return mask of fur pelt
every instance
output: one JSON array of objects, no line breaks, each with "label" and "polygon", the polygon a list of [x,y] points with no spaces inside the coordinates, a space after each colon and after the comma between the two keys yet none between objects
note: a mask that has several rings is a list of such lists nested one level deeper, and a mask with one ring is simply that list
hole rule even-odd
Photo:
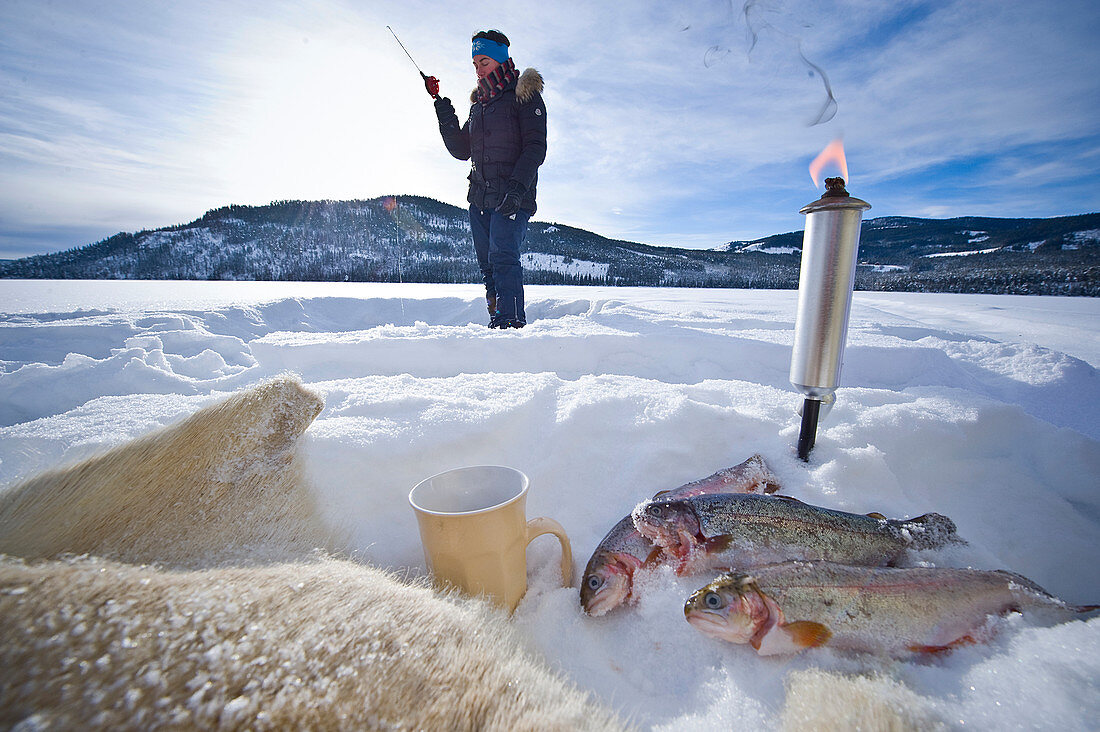
[{"label": "fur pelt", "polygon": [[[544,88],[544,83],[543,78],[540,73],[535,68],[527,67],[520,75],[516,83],[515,91],[517,100],[521,103],[526,103],[531,100],[536,93],[541,94]],[[475,87],[470,96],[471,103],[476,103],[478,99],[478,89]]]},{"label": "fur pelt", "polygon": [[931,701],[913,691],[901,682],[887,676],[834,673],[817,669],[791,672],[786,681],[786,700],[780,720],[782,732],[832,732],[836,730],[864,730],[868,732],[903,732],[946,729],[950,727],[935,709]]},{"label": "fur pelt", "polygon": [[321,399],[290,378],[282,378],[205,408],[179,423],[75,465],[45,473],[5,492],[0,504],[0,728],[55,729],[617,729],[615,718],[521,647],[506,616],[484,601],[448,596],[358,563],[321,557],[314,550],[334,541],[319,519],[298,463],[297,440],[324,405]]},{"label": "fur pelt", "polygon": [[544,87],[543,79],[540,73],[535,69],[529,67],[522,73],[517,81],[516,90],[517,100],[521,103],[527,103],[536,93],[541,94]]},{"label": "fur pelt", "polygon": [[203,409],[185,420],[71,466],[48,471],[0,494],[0,552],[27,558],[56,557],[63,554],[88,554],[140,564],[153,563],[177,567],[204,567],[224,563],[253,563],[306,556],[316,548],[328,548],[332,538],[319,519],[312,494],[305,488],[297,448],[298,439],[323,407],[323,400],[290,377],[282,377]]},{"label": "fur pelt", "polygon": [[35,729],[302,729],[559,730],[621,728],[614,718],[519,645],[506,616],[483,601],[440,596],[428,588],[403,583],[382,571],[347,561],[325,560],[308,563],[177,572],[88,558],[31,562],[0,556],[0,728],[30,721]]}]

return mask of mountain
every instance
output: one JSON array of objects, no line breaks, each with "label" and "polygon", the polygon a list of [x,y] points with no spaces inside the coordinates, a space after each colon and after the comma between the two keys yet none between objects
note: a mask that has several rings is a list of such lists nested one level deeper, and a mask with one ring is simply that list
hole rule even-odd
[{"label": "mountain", "polygon": [[[212,210],[191,223],[134,233],[120,233],[100,242],[62,252],[0,262],[0,278],[295,280],[416,282],[480,282],[464,209],[431,199],[412,195],[348,201],[281,201],[259,207],[234,205]],[[871,219],[863,223],[857,289],[1035,294],[1100,295],[1100,213],[1048,219],[961,218],[945,220],[893,217]],[[749,242],[732,242],[713,250],[660,247],[613,239],[567,225],[532,221],[529,226],[523,257],[525,281],[534,284],[570,284],[795,288],[798,283],[802,232],[791,232]]]},{"label": "mountain", "polygon": [[[952,292],[1009,294],[1100,295],[1100,212],[1082,215],[1040,219],[1008,219],[981,217],[964,217],[949,219],[926,219],[906,217],[880,217],[862,222],[856,288],[866,290]],[[728,252],[771,252],[779,255],[800,254],[803,232],[791,232],[749,242],[733,241],[721,248]]]}]

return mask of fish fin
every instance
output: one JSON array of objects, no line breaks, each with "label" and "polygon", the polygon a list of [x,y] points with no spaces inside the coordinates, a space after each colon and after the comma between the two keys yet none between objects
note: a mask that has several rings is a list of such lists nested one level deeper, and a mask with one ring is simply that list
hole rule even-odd
[{"label": "fish fin", "polygon": [[653,495],[651,500],[653,500],[661,497],[671,493],[672,492],[669,488],[658,492]]},{"label": "fish fin", "polygon": [[832,632],[822,624],[811,621],[795,621],[789,624],[777,625],[761,636],[753,638],[749,643],[755,648],[759,655],[785,655],[798,652],[806,648],[819,647],[827,643],[832,636]]},{"label": "fish fin", "polygon": [[723,534],[707,538],[703,541],[702,550],[707,554],[713,554],[723,552],[729,548],[735,537],[730,534]]},{"label": "fish fin", "polygon": [[642,567],[649,568],[661,564],[663,560],[664,549],[660,547],[655,547],[646,558],[642,564]]},{"label": "fish fin", "polygon": [[887,517],[882,514],[878,512],[871,512],[866,514],[866,516],[872,518],[880,520],[887,520]]},{"label": "fish fin", "polygon": [[793,642],[800,647],[819,647],[827,643],[832,636],[832,632],[823,624],[812,621],[795,621],[784,625],[781,629],[790,636]]},{"label": "fish fin", "polygon": [[799,499],[790,496],[782,495],[774,495],[774,493],[771,497],[776,499],[783,500],[791,502],[805,503]]},{"label": "fish fin", "polygon": [[916,644],[908,646],[908,650],[915,653],[932,654],[946,654],[959,647],[978,644],[978,641],[968,634],[962,636],[947,644],[943,645],[924,645]]},{"label": "fish fin", "polygon": [[1100,605],[1095,604],[1091,605],[1084,605],[1070,606],[1073,612],[1080,614],[1084,614],[1100,610]]}]

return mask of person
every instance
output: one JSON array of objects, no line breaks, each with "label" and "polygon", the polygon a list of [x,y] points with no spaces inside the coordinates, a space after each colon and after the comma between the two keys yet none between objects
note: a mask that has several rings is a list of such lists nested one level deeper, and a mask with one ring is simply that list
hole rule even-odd
[{"label": "person", "polygon": [[434,76],[424,79],[429,93],[434,97],[440,132],[447,150],[457,159],[471,161],[468,196],[470,225],[478,263],[484,279],[490,328],[523,328],[526,322],[520,253],[529,220],[536,210],[537,173],[546,156],[546,109],[542,98],[543,80],[538,71],[530,67],[519,74],[511,57],[509,39],[497,29],[477,32],[472,38],[472,61],[479,81],[471,96],[469,119],[461,127],[451,99],[439,96],[439,82]]}]

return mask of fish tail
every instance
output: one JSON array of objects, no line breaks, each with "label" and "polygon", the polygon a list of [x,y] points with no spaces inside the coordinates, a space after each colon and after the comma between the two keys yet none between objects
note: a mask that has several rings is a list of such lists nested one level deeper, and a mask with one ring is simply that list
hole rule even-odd
[{"label": "fish tail", "polygon": [[906,531],[910,539],[912,548],[920,550],[927,549],[937,549],[952,543],[967,543],[957,536],[957,526],[949,517],[936,513],[929,513],[918,517],[898,522],[898,526]]}]

